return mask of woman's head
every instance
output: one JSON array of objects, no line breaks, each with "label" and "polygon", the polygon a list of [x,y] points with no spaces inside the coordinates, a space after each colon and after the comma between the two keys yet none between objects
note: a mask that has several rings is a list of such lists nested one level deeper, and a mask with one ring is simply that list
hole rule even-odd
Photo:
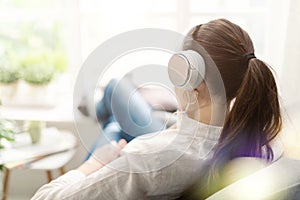
[{"label": "woman's head", "polygon": [[[237,25],[232,23],[225,19],[217,19],[209,22],[205,24],[199,25],[193,28],[191,32],[188,34],[188,38],[192,38],[196,42],[200,44],[208,53],[216,65],[222,77],[224,85],[226,92],[227,100],[232,100],[236,95],[237,91],[241,85],[242,79],[248,67],[247,58],[246,54],[254,53],[254,48],[251,39],[248,34]],[[191,49],[191,43],[187,42],[184,46],[185,49]]]},{"label": "woman's head", "polygon": [[[270,69],[267,64],[255,57],[253,44],[247,32],[242,29],[237,25],[225,19],[218,19],[195,27],[189,32],[188,37],[199,44],[205,49],[216,65],[219,71],[223,81],[225,89],[228,108],[222,133],[216,146],[213,161],[213,169],[220,168],[230,160],[236,157],[247,156],[264,158],[271,161],[273,156],[269,143],[281,130],[281,117],[276,82]],[[184,43],[184,49],[193,49],[189,42]],[[230,110],[229,108],[231,100],[235,100]]]}]

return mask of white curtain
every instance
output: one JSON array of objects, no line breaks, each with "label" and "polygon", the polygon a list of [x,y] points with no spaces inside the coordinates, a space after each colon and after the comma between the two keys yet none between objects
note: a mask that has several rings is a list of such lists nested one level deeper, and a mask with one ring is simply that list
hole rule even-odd
[{"label": "white curtain", "polygon": [[[281,76],[280,80],[282,95],[287,106],[300,106],[300,0],[290,0],[289,8],[289,12],[287,24],[286,37],[284,48],[283,59],[283,63],[281,71]],[[300,112],[300,109],[297,110]]]},{"label": "white curtain", "polygon": [[273,6],[271,15],[271,24],[269,32],[269,46],[268,44],[270,60],[271,60],[279,67],[275,68],[277,72],[280,89],[281,98],[284,108],[284,136],[287,142],[288,148],[292,146],[297,147],[298,154],[294,148],[290,153],[294,155],[297,154],[297,158],[300,158],[300,105],[300,0],[291,0],[287,1],[283,0],[275,0]]}]

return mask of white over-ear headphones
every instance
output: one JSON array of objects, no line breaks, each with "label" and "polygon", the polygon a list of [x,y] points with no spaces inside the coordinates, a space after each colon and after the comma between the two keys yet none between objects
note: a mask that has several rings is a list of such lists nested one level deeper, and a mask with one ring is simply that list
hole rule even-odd
[{"label": "white over-ear headphones", "polygon": [[174,86],[180,88],[187,90],[192,90],[196,89],[203,81],[205,76],[206,69],[205,71],[205,62],[203,58],[198,52],[191,50],[184,50],[186,51],[181,51],[173,55],[169,61],[168,66],[168,71],[169,77]]}]

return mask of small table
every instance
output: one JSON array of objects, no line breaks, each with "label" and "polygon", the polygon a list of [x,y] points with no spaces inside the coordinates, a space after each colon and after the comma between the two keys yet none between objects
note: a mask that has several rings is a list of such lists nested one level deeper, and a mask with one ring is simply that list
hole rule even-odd
[{"label": "small table", "polygon": [[5,150],[0,150],[0,162],[5,168],[3,191],[2,200],[6,199],[8,191],[10,174],[13,169],[24,169],[45,170],[47,175],[48,182],[52,181],[52,177],[51,170],[59,170],[62,175],[65,171],[64,167],[73,157],[76,151],[77,141],[76,137],[70,132],[66,131],[59,130],[55,128],[47,128],[42,131],[41,138],[40,142],[32,145],[30,137],[28,133],[22,133],[16,135],[15,142],[11,143]]}]

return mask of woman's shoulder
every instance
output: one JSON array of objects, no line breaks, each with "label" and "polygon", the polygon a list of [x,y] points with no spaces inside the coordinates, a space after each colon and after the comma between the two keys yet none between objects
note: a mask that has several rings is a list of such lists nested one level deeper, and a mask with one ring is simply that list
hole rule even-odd
[{"label": "woman's shoulder", "polygon": [[147,153],[156,152],[163,149],[173,141],[175,140],[178,135],[178,130],[176,129],[166,129],[168,130],[164,130],[156,132],[143,135],[136,138],[129,142],[122,151],[128,153]]}]

